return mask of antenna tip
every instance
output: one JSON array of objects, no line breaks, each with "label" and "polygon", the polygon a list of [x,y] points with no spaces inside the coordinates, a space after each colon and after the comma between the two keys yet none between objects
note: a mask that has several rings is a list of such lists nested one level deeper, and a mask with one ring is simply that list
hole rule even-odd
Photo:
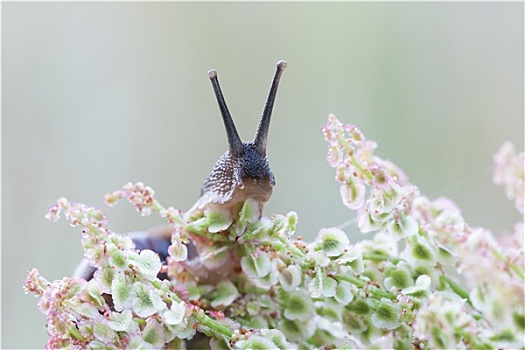
[{"label": "antenna tip", "polygon": [[277,65],[280,70],[284,70],[287,66],[288,63],[286,61],[282,60],[281,60],[279,61],[278,61]]},{"label": "antenna tip", "polygon": [[210,69],[207,73],[208,77],[211,79],[215,78],[217,75],[217,71],[214,69]]}]

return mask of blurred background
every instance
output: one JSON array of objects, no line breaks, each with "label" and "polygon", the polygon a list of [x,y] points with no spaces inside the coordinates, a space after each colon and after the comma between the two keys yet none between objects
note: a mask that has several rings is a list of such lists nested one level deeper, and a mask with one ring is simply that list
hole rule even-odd
[{"label": "blurred background", "polygon": [[[109,227],[118,232],[145,229],[164,221],[156,216],[143,218],[125,201],[110,209],[103,204],[104,193],[118,189],[128,181],[141,181],[154,188],[161,203],[186,210],[197,200],[202,183],[227,145],[223,124],[206,72],[211,68],[217,69],[226,99],[242,139],[252,139],[278,59],[289,61],[279,89],[270,130],[268,154],[277,183],[265,214],[295,212],[299,215],[298,233],[311,240],[321,227],[338,226],[354,217],[341,203],[334,171],[326,162],[326,147],[320,129],[332,112],[343,122],[357,124],[366,137],[378,141],[377,154],[398,164],[427,197],[447,196],[458,204],[470,225],[487,227],[497,233],[509,231],[520,218],[500,188],[493,187],[491,178],[492,156],[504,141],[512,140],[519,151],[523,150],[524,110],[523,3],[206,3],[3,3],[2,205],[2,348],[42,348],[46,342],[45,319],[36,307],[37,299],[22,292],[26,272],[35,266],[50,281],[70,274],[81,257],[80,232],[63,221],[53,224],[43,219],[49,206],[60,196],[105,208],[110,220]],[[353,241],[361,238],[354,224],[344,228]]]}]

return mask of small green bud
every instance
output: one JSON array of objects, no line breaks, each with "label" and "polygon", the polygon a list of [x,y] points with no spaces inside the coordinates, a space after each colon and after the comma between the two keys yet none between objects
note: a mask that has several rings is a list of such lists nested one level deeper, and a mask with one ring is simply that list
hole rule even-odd
[{"label": "small green bud", "polygon": [[250,316],[254,316],[259,314],[261,309],[261,305],[257,302],[255,301],[251,301],[246,304],[246,309],[248,313]]},{"label": "small green bud", "polygon": [[160,270],[161,266],[161,262],[158,254],[148,249],[144,249],[138,254],[130,254],[129,259],[133,265],[135,265],[140,273],[149,280],[155,279]]},{"label": "small green bud", "polygon": [[246,256],[241,258],[241,265],[242,269],[248,277],[253,278],[261,278],[269,274],[271,270],[271,264],[270,259],[267,253],[262,251],[255,251]]},{"label": "small green bud", "polygon": [[308,287],[312,297],[316,298],[322,296],[329,297],[333,297],[336,293],[337,282],[333,278],[325,276],[327,275],[319,269],[317,272],[315,277],[309,282]]},{"label": "small green bud", "polygon": [[130,310],[126,309],[121,312],[112,312],[110,317],[110,321],[108,322],[108,326],[115,331],[127,331],[129,330],[132,319],[132,314]]},{"label": "small green bud", "polygon": [[132,289],[132,285],[127,283],[125,276],[120,274],[113,280],[112,287],[112,297],[115,309],[118,311],[122,311],[123,309],[131,307],[134,295],[134,291]]},{"label": "small green bud", "polygon": [[390,272],[389,277],[385,278],[383,283],[386,289],[390,290],[393,286],[397,289],[401,289],[406,288],[414,284],[410,271],[403,265],[399,266],[395,266]]},{"label": "small green bud", "polygon": [[187,247],[182,241],[180,238],[180,236],[176,236],[176,238],[172,240],[172,244],[168,247],[168,252],[171,258],[175,261],[183,261],[187,259],[188,252]]},{"label": "small green bud", "polygon": [[143,318],[148,317],[152,315],[156,312],[166,308],[166,306],[158,294],[154,293],[152,289],[147,288],[144,284],[137,282],[133,284],[135,293],[132,304],[133,310],[138,316]]},{"label": "small green bud", "polygon": [[279,281],[284,291],[289,292],[294,291],[298,287],[301,282],[302,275],[301,270],[297,265],[290,265],[279,274]]},{"label": "small green bud", "polygon": [[163,327],[157,320],[153,318],[148,318],[146,326],[142,332],[142,336],[145,342],[152,345],[155,348],[160,348],[164,345],[165,341],[164,336],[164,331]]},{"label": "small green bud", "polygon": [[186,309],[185,304],[182,300],[181,302],[173,302],[169,310],[165,310],[163,314],[164,321],[166,324],[173,325],[177,325],[181,323],[184,317]]},{"label": "small green bud", "polygon": [[216,209],[212,210],[209,209],[204,212],[205,216],[208,220],[208,232],[215,233],[226,230],[229,228],[232,223],[232,219],[231,214],[229,210],[220,210]]},{"label": "small green bud", "polygon": [[395,304],[390,300],[386,298],[382,298],[376,310],[371,317],[372,322],[377,328],[390,330],[399,327],[400,323],[398,319],[398,316],[400,312],[400,304]]},{"label": "small green bud", "polygon": [[331,228],[329,229],[321,229],[318,235],[318,241],[319,241],[316,245],[315,250],[320,250],[326,253],[327,256],[332,257],[341,255],[348,246],[349,244],[349,240],[345,232],[338,228]]},{"label": "small green bud", "polygon": [[335,300],[342,305],[346,305],[352,301],[354,296],[353,293],[356,289],[356,287],[349,283],[344,281],[340,281],[337,286],[336,288],[336,292],[334,296]]},{"label": "small green bud", "polygon": [[115,333],[106,323],[98,322],[93,325],[93,334],[95,338],[102,342],[107,343],[112,342],[115,336]]},{"label": "small green bud", "polygon": [[295,232],[297,223],[298,221],[298,214],[292,211],[287,214],[288,231],[290,236]]},{"label": "small green bud", "polygon": [[128,262],[125,253],[121,250],[116,248],[109,250],[110,263],[114,266],[116,270],[121,271],[125,271],[128,267]]},{"label": "small green bud", "polygon": [[314,307],[311,299],[309,295],[304,291],[300,290],[289,295],[285,305],[284,315],[287,319],[292,320],[306,321],[311,317],[314,311]]},{"label": "small green bud", "polygon": [[221,306],[225,307],[230,305],[239,295],[239,294],[234,284],[230,280],[226,280],[221,282],[217,285],[216,293],[215,291],[213,299],[211,302],[211,306],[214,308]]}]

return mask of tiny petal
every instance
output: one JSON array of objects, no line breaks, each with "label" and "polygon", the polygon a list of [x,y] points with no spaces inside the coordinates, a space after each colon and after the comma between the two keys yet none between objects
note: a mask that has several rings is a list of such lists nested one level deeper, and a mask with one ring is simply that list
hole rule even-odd
[{"label": "tiny petal", "polygon": [[126,253],[120,249],[114,248],[109,251],[109,258],[111,266],[112,266],[118,271],[123,271],[127,269],[128,267],[128,263],[126,255]]},{"label": "tiny petal", "polygon": [[294,320],[305,321],[311,318],[314,312],[314,306],[312,301],[309,295],[301,290],[290,294],[286,302],[285,307],[284,316],[290,320]]},{"label": "tiny petal", "polygon": [[169,310],[167,310],[163,313],[164,321],[167,324],[172,325],[176,325],[181,323],[184,317],[186,309],[185,304],[182,300],[181,302],[173,302]]},{"label": "tiny petal", "polygon": [[241,340],[239,341],[235,344],[237,349],[248,350],[256,349],[261,350],[274,350],[276,349],[276,345],[269,339],[259,336],[253,336],[246,340]]},{"label": "tiny petal", "polygon": [[[251,301],[246,304],[246,309],[249,315],[251,316],[255,316],[259,315],[261,308],[261,306],[259,302],[253,301]],[[256,327],[259,328],[263,328],[267,327],[267,323],[265,327]]]},{"label": "tiny petal", "polygon": [[411,251],[413,258],[430,262],[434,262],[437,258],[436,254],[435,249],[427,239],[423,237],[419,237],[417,241],[411,246],[412,250]]},{"label": "tiny petal", "polygon": [[336,260],[338,264],[342,265],[354,272],[356,274],[362,274],[364,270],[364,266],[362,254],[363,249],[362,245],[355,245],[348,249]]},{"label": "tiny petal", "polygon": [[215,233],[226,230],[229,228],[233,221],[232,219],[230,210],[223,210],[215,209],[213,210],[207,209],[204,214],[208,220],[208,232]]},{"label": "tiny petal", "polygon": [[293,320],[282,318],[279,323],[279,328],[286,336],[288,340],[300,342],[311,337],[314,333],[316,329],[316,326],[314,321],[314,317],[313,317],[305,321]]},{"label": "tiny petal", "polygon": [[209,270],[216,270],[219,268],[223,267],[228,260],[230,256],[230,249],[227,245],[216,247],[218,246],[214,246],[202,245],[198,247],[198,252],[200,260],[205,267]]},{"label": "tiny petal", "polygon": [[111,268],[112,267],[108,265],[103,267],[96,270],[94,274],[94,279],[98,282],[100,287],[101,287],[102,292],[107,293],[110,289],[112,284],[115,277],[115,270]]},{"label": "tiny petal", "polygon": [[104,201],[106,204],[107,205],[111,207],[116,205],[119,199],[120,200],[122,197],[122,192],[120,191],[116,191],[114,192],[105,194]]},{"label": "tiny petal", "polygon": [[239,223],[254,223],[258,221],[261,215],[262,210],[258,202],[251,198],[248,198],[244,203],[243,207],[239,213]]},{"label": "tiny petal", "polygon": [[155,348],[160,349],[165,342],[165,334],[163,326],[154,318],[149,318],[146,323],[146,326],[142,332],[142,336],[145,342],[152,345]]},{"label": "tiny petal", "polygon": [[376,311],[372,314],[371,318],[374,325],[379,328],[388,330],[395,329],[400,325],[398,318],[400,311],[400,305],[392,303],[389,299],[382,298],[380,303],[377,307]]},{"label": "tiny petal", "polygon": [[133,300],[133,309],[135,313],[139,316],[144,318],[152,315],[158,311],[163,310],[166,306],[158,294],[157,294],[151,289],[147,287],[141,283],[135,283],[134,286],[135,296]]},{"label": "tiny petal", "polygon": [[275,344],[278,349],[285,350],[290,350],[297,349],[297,346],[287,341],[284,335],[280,330],[276,329],[261,329],[261,336],[271,340]]},{"label": "tiny petal", "polygon": [[224,306],[224,307],[228,306],[237,298],[239,294],[234,284],[231,281],[228,280],[220,282],[217,286],[217,289],[211,302],[211,307],[216,308],[219,306]]},{"label": "tiny petal", "polygon": [[328,229],[321,229],[318,235],[319,244],[316,248],[325,252],[327,256],[331,257],[334,256],[338,256],[342,254],[349,244],[349,240],[345,232],[338,228],[330,228]]},{"label": "tiny petal", "polygon": [[101,322],[95,322],[93,326],[93,334],[95,338],[102,342],[107,343],[108,343],[112,342],[115,337],[115,333],[108,325],[108,324]]},{"label": "tiny petal", "polygon": [[389,290],[393,287],[398,290],[412,286],[414,282],[410,272],[407,267],[403,264],[399,264],[389,271],[389,272],[383,283],[386,289]]},{"label": "tiny petal", "polygon": [[241,265],[242,269],[248,277],[253,278],[261,278],[269,274],[271,270],[271,264],[270,259],[267,253],[262,251],[255,251],[246,256],[241,258]]},{"label": "tiny petal", "polygon": [[138,271],[148,279],[151,280],[155,279],[160,270],[161,266],[161,262],[158,254],[148,249],[144,249],[137,255],[130,255],[129,258],[138,269]]},{"label": "tiny petal", "polygon": [[132,318],[132,314],[130,310],[126,309],[121,312],[112,312],[110,317],[110,321],[108,322],[108,326],[115,331],[128,331],[129,329]]},{"label": "tiny petal", "polygon": [[90,300],[95,303],[98,307],[105,305],[105,301],[102,296],[102,292],[99,284],[97,280],[93,279],[91,279],[87,284],[86,291],[89,296]]},{"label": "tiny petal", "polygon": [[131,308],[133,300],[135,296],[131,283],[128,283],[123,275],[119,275],[118,277],[114,279],[111,287],[112,291],[112,297],[115,309],[115,310],[120,311],[126,308]]},{"label": "tiny petal", "polygon": [[524,195],[525,169],[524,165],[525,161],[525,153],[516,154],[515,148],[511,142],[506,142],[501,147],[494,157],[493,174],[493,180],[494,184],[504,187],[508,199],[515,200],[515,207],[522,215],[524,212]]},{"label": "tiny petal", "polygon": [[188,252],[187,247],[180,239],[173,239],[171,244],[168,249],[168,252],[171,258],[175,261],[183,261],[187,259]]},{"label": "tiny petal", "polygon": [[357,289],[354,285],[344,281],[340,281],[342,282],[339,282],[336,288],[336,292],[334,296],[335,300],[343,306],[348,304],[352,301],[354,297],[354,293],[358,290]]},{"label": "tiny petal", "polygon": [[362,207],[365,201],[365,194],[366,186],[362,183],[353,182],[351,183],[346,183],[340,186],[340,193],[343,200],[343,204],[347,207],[352,210],[358,209],[358,208]]},{"label": "tiny petal", "polygon": [[409,215],[405,215],[400,213],[399,218],[400,219],[392,220],[388,226],[388,232],[398,239],[405,238],[414,235],[418,232],[418,225],[415,219]]},{"label": "tiny petal", "polygon": [[[331,261],[330,259],[324,251],[311,251],[308,255],[317,266],[321,267],[325,267],[329,265]],[[312,245],[315,249],[320,245],[318,242],[314,242]]]},{"label": "tiny petal", "polygon": [[325,273],[320,270],[318,270],[315,277],[309,282],[308,286],[311,296],[315,298],[323,296],[328,297],[333,297],[336,293],[337,283],[332,277],[327,277]]},{"label": "tiny petal", "polygon": [[95,318],[100,315],[98,308],[94,305],[86,303],[83,303],[79,305],[79,306],[75,308],[77,313],[83,316],[90,318]]},{"label": "tiny petal", "polygon": [[292,292],[298,287],[301,282],[301,276],[302,278],[301,269],[296,265],[290,265],[280,273],[278,278],[280,283],[283,290],[287,292]]},{"label": "tiny petal", "polygon": [[51,284],[41,276],[36,268],[33,268],[29,273],[24,285],[24,290],[26,294],[31,292],[38,296],[42,296],[47,288]]},{"label": "tiny petal", "polygon": [[297,213],[292,211],[287,214],[288,231],[288,235],[291,236],[293,235],[296,229],[296,226],[298,221],[298,217]]}]

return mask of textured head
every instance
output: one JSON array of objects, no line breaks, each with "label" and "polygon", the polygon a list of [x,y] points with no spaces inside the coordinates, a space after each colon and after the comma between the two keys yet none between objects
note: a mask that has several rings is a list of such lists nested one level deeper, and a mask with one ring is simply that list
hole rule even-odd
[{"label": "textured head", "polygon": [[201,210],[209,207],[218,206],[225,208],[237,209],[246,199],[251,198],[259,202],[261,208],[269,199],[276,181],[269,166],[266,154],[267,143],[270,119],[278,86],[282,73],[288,64],[284,61],[279,61],[266,103],[253,141],[243,142],[238,135],[235,125],[226,105],[217,77],[217,72],[213,70],[208,71],[221,112],[228,138],[229,148],[226,152],[217,162],[212,172],[205,181],[202,189],[200,198],[190,211]]}]

